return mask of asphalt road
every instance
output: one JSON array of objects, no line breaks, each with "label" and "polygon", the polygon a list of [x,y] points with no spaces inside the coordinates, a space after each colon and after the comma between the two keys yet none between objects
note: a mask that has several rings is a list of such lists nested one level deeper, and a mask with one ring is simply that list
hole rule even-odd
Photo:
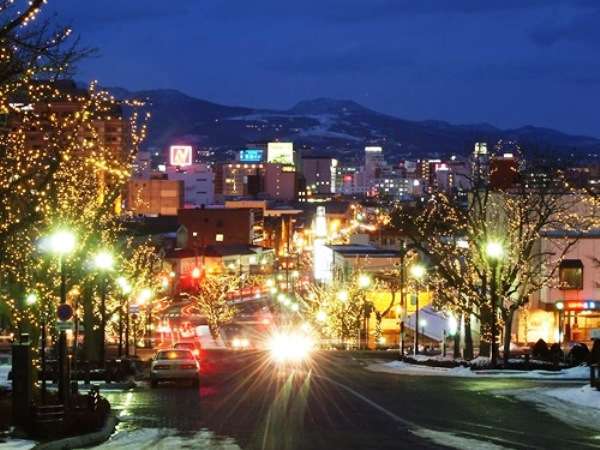
[{"label": "asphalt road", "polygon": [[599,431],[574,428],[537,409],[531,404],[496,395],[497,390],[532,387],[539,385],[532,381],[455,379],[443,377],[412,377],[369,372],[364,369],[364,362],[344,353],[325,353],[316,357],[311,367],[303,371],[278,370],[269,365],[264,357],[249,355],[205,365],[207,373],[200,389],[182,385],[162,385],[156,390],[144,385],[130,392],[105,392],[122,421],[115,436],[102,449],[186,448],[302,450],[321,449],[436,449],[440,448],[499,449],[571,449],[600,448]]}]

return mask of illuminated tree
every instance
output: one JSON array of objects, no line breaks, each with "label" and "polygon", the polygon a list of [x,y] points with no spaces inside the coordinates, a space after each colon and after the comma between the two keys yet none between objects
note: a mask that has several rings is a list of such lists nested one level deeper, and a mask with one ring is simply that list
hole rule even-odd
[{"label": "illuminated tree", "polygon": [[303,309],[315,327],[323,336],[339,340],[346,345],[358,336],[362,320],[369,316],[373,308],[367,297],[367,290],[373,286],[365,286],[359,281],[366,275],[361,274],[348,281],[337,279],[326,285],[315,283],[310,284],[307,288],[298,294],[299,301],[303,304]]},{"label": "illuminated tree", "polygon": [[[588,214],[576,210],[581,198],[569,191],[561,177],[549,177],[552,181],[546,184],[530,184],[524,176],[521,182],[504,191],[492,189],[487,183],[476,181],[468,194],[466,203],[452,194],[436,193],[415,208],[396,211],[394,223],[430,261],[433,268],[431,280],[440,296],[437,301],[451,310],[461,312],[467,325],[472,314],[480,318],[482,325],[482,339],[489,344],[493,365],[499,356],[497,342],[499,326],[504,328],[504,356],[507,361],[509,356],[512,323],[515,312],[527,303],[530,295],[551,282],[563,257],[576,241],[581,231],[586,229],[590,223]],[[563,231],[560,245],[553,249],[541,248],[540,244],[543,234],[558,230]]]},{"label": "illuminated tree", "polygon": [[235,312],[235,307],[231,304],[232,296],[240,289],[240,276],[225,274],[212,274],[208,276],[199,283],[197,291],[190,297],[202,314],[206,316],[211,336],[215,340],[219,337],[221,328],[233,319]]}]

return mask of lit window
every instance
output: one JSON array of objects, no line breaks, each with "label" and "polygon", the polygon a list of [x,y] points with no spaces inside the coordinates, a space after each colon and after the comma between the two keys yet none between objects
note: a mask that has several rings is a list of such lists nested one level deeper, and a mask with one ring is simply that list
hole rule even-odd
[{"label": "lit window", "polygon": [[223,242],[224,238],[224,235],[222,234],[216,234],[215,240],[218,242]]},{"label": "lit window", "polygon": [[579,290],[583,289],[583,265],[581,260],[576,259],[570,260],[562,260],[559,267],[559,288],[565,290],[575,289]]}]

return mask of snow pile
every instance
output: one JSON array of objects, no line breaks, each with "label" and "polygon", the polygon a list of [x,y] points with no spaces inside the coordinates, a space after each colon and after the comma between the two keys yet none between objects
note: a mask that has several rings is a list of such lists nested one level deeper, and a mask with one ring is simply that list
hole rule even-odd
[{"label": "snow pile", "polygon": [[10,380],[8,380],[8,376],[10,371],[11,371],[11,366],[9,365],[0,365],[0,387],[11,387],[12,385]]},{"label": "snow pile", "polygon": [[548,371],[538,370],[530,371],[508,370],[472,370],[468,367],[456,367],[452,368],[436,367],[427,366],[407,363],[403,361],[391,361],[393,362],[371,364],[366,368],[371,371],[397,374],[414,375],[448,376],[455,377],[479,377],[502,378],[518,378],[533,379],[556,380],[587,380],[589,377],[589,368],[586,366],[580,366],[568,369],[557,371]]},{"label": "snow pile", "polygon": [[4,442],[0,439],[0,449],[5,450],[25,450],[32,449],[37,443],[33,441],[18,439],[12,439]]},{"label": "snow pile", "polygon": [[579,405],[600,410],[600,391],[588,385],[581,387],[570,387],[550,389],[544,392],[543,394]]},{"label": "snow pile", "polygon": [[241,450],[232,438],[219,438],[215,434],[208,430],[201,430],[192,434],[188,433],[184,434],[178,434],[176,430],[170,429],[139,428],[141,429],[125,430],[118,432],[114,435],[106,442],[94,448],[98,449],[133,450],[168,449],[197,448],[209,450]]}]

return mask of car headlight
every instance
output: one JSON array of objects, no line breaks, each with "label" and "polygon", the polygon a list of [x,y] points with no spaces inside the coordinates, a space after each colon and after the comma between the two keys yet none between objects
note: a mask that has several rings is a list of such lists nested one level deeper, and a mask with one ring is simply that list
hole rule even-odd
[{"label": "car headlight", "polygon": [[309,358],[313,348],[313,341],[309,336],[299,333],[290,332],[292,333],[278,333],[272,336],[268,343],[271,359],[278,363],[293,362],[301,362]]}]

